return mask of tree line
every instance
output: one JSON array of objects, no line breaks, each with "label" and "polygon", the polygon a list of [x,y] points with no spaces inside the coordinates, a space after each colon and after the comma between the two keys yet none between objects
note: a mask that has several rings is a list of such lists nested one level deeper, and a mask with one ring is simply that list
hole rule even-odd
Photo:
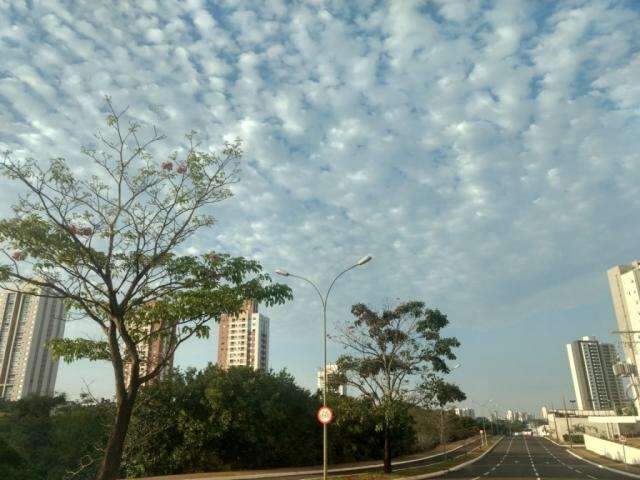
[{"label": "tree line", "polygon": [[[70,362],[81,358],[111,362],[115,400],[94,405],[31,399],[4,406],[3,424],[13,440],[0,443],[0,453],[10,460],[5,464],[37,470],[43,458],[52,460],[51,471],[61,468],[65,457],[47,449],[51,439],[69,434],[58,420],[66,415],[71,423],[96,408],[100,410],[86,421],[93,436],[78,450],[82,455],[75,465],[77,476],[91,470],[97,480],[115,480],[124,474],[175,472],[261,466],[315,463],[319,451],[313,414],[319,399],[297,388],[288,374],[221,372],[212,367],[202,372],[179,372],[154,387],[142,387],[156,381],[181,345],[194,337],[208,337],[212,325],[224,315],[238,314],[247,298],[272,307],[293,299],[291,287],[274,282],[257,261],[215,251],[191,256],[183,253],[196,234],[213,227],[212,207],[232,196],[231,185],[239,181],[240,141],[226,143],[214,154],[210,147],[201,148],[195,131],[187,134],[185,143],[163,153],[159,151],[166,136],[133,120],[126,109],[117,110],[107,96],[105,103],[107,133],[98,131],[95,143],[81,148],[84,163],[80,173],[61,156],[46,163],[4,152],[0,160],[0,173],[23,187],[9,217],[0,220],[0,285],[3,289],[64,300],[68,315],[94,324],[102,334],[99,338],[61,338],[49,344],[54,355]],[[361,303],[351,307],[354,318],[337,337],[346,352],[338,361],[337,379],[358,390],[359,399],[336,399],[339,417],[333,427],[333,461],[383,457],[386,472],[391,471],[391,457],[415,446],[410,413],[446,404],[466,398],[459,388],[444,381],[459,341],[440,334],[449,322],[445,314],[412,300],[378,313]],[[162,341],[168,348],[151,366],[144,353],[150,341]],[[265,403],[252,389],[261,381],[271,403]],[[249,394],[235,398],[236,405],[226,405],[231,394],[244,388]],[[46,450],[36,461],[31,450],[42,447]],[[441,433],[446,419],[440,414]],[[23,426],[5,422],[9,417]],[[289,400],[291,409],[280,404]]]},{"label": "tree line", "polygon": [[[122,476],[130,477],[210,471],[313,465],[321,463],[321,427],[314,416],[321,401],[320,395],[299,387],[287,371],[267,372],[237,366],[227,371],[211,365],[202,370],[173,371],[161,380],[142,389],[132,419],[123,453]],[[93,479],[97,473],[115,413],[115,403],[105,400],[97,401],[88,397],[73,402],[61,397],[32,397],[15,402],[0,402],[0,477],[19,480]],[[383,458],[384,437],[380,428],[382,420],[367,399],[331,394],[330,403],[336,414],[335,422],[330,425],[330,463],[339,463]],[[397,407],[392,433],[393,457],[434,448],[440,441],[440,412],[404,404]],[[447,413],[447,441],[457,440],[477,433],[478,422]]]}]

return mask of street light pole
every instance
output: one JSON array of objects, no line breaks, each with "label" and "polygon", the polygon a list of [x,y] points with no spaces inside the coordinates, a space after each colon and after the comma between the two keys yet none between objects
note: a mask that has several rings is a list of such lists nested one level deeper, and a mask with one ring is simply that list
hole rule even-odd
[{"label": "street light pole", "polygon": [[[327,304],[329,295],[337,280],[343,275],[349,271],[357,267],[365,264],[372,260],[372,255],[366,255],[353,265],[339,273],[332,281],[325,295],[322,294],[318,286],[310,280],[302,276],[291,273],[282,269],[277,269],[276,273],[283,276],[290,276],[304,281],[311,285],[319,296],[323,309],[323,325],[322,329],[323,335],[323,407],[327,407],[327,383],[328,378],[327,371]],[[328,424],[323,422],[323,480],[327,480],[328,468]]]},{"label": "street light pole", "polygon": [[565,397],[563,395],[563,404],[565,412],[565,417],[567,425],[568,435],[569,436],[570,448],[573,448],[572,437],[572,436],[568,414]]}]

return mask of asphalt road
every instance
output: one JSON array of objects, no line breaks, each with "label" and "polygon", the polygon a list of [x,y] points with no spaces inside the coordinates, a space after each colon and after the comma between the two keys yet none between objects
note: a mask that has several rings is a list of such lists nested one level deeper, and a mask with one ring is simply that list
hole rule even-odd
[{"label": "asphalt road", "polygon": [[541,437],[526,437],[507,437],[491,452],[475,463],[458,471],[450,473],[440,478],[478,480],[487,478],[514,479],[593,479],[629,480],[629,477],[596,467],[573,456],[564,449]]}]

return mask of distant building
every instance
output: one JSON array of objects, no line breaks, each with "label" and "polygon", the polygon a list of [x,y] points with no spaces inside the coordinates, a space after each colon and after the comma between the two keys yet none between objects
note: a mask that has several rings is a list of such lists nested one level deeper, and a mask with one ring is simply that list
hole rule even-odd
[{"label": "distant building", "polygon": [[515,421],[516,417],[516,416],[513,410],[509,409],[506,413],[506,420],[509,421]]},{"label": "distant building", "polygon": [[460,417],[464,417],[475,418],[475,413],[474,409],[470,408],[463,408],[459,407],[454,409],[454,414]]},{"label": "distant building", "polygon": [[541,415],[542,419],[547,420],[548,414],[548,410],[546,406],[543,406],[541,409]]},{"label": "distant building", "polygon": [[223,315],[220,321],[219,330],[218,357],[218,365],[224,369],[236,366],[246,366],[255,369],[268,369],[269,337],[269,318],[262,314],[258,313],[258,302],[248,299],[244,304],[242,311],[236,316]]},{"label": "distant building", "polygon": [[8,400],[17,400],[32,394],[53,396],[59,360],[53,358],[46,345],[49,340],[63,336],[64,328],[65,307],[61,299],[34,295],[36,294],[45,295],[48,291],[27,288],[22,292],[12,292],[3,289],[0,293],[0,375],[0,398]]},{"label": "distant building", "polygon": [[[334,386],[330,376],[334,375],[338,371],[337,364],[327,364],[327,375],[329,382],[328,386],[328,390],[332,390],[340,395],[347,395],[347,384],[342,384]],[[317,373],[317,388],[322,391],[324,388],[324,369],[320,368]]]},{"label": "distant building", "polygon": [[623,407],[624,401],[624,392],[621,379],[614,374],[613,367],[617,360],[617,355],[614,345],[598,342],[595,337],[584,337],[567,345],[567,350],[578,410],[609,410]]},{"label": "distant building", "polygon": [[[147,326],[145,329],[147,337],[146,341],[138,347],[140,361],[139,366],[139,374],[141,377],[153,371],[157,368],[161,368],[159,374],[150,381],[150,384],[160,380],[168,374],[173,367],[173,356],[166,358],[169,353],[171,337],[167,332],[161,332],[166,328],[163,322],[157,322]],[[132,365],[129,361],[125,363],[125,384],[128,385],[130,380]],[[175,327],[171,333],[175,333]],[[159,366],[164,363],[162,367]]]},{"label": "distant building", "polygon": [[637,374],[640,368],[640,261],[635,261],[630,264],[615,266],[607,271],[613,306],[617,321],[618,329],[620,333],[626,361],[632,365],[635,371],[629,378],[635,390],[634,396],[636,409],[640,412],[640,381]]}]

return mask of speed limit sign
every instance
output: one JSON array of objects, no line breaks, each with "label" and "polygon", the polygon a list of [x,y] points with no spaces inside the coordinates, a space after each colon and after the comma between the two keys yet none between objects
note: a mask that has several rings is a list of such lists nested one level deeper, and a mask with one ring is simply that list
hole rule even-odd
[{"label": "speed limit sign", "polygon": [[328,424],[332,422],[333,418],[333,411],[328,407],[324,406],[319,409],[317,413],[317,417],[318,421],[322,424]]}]

